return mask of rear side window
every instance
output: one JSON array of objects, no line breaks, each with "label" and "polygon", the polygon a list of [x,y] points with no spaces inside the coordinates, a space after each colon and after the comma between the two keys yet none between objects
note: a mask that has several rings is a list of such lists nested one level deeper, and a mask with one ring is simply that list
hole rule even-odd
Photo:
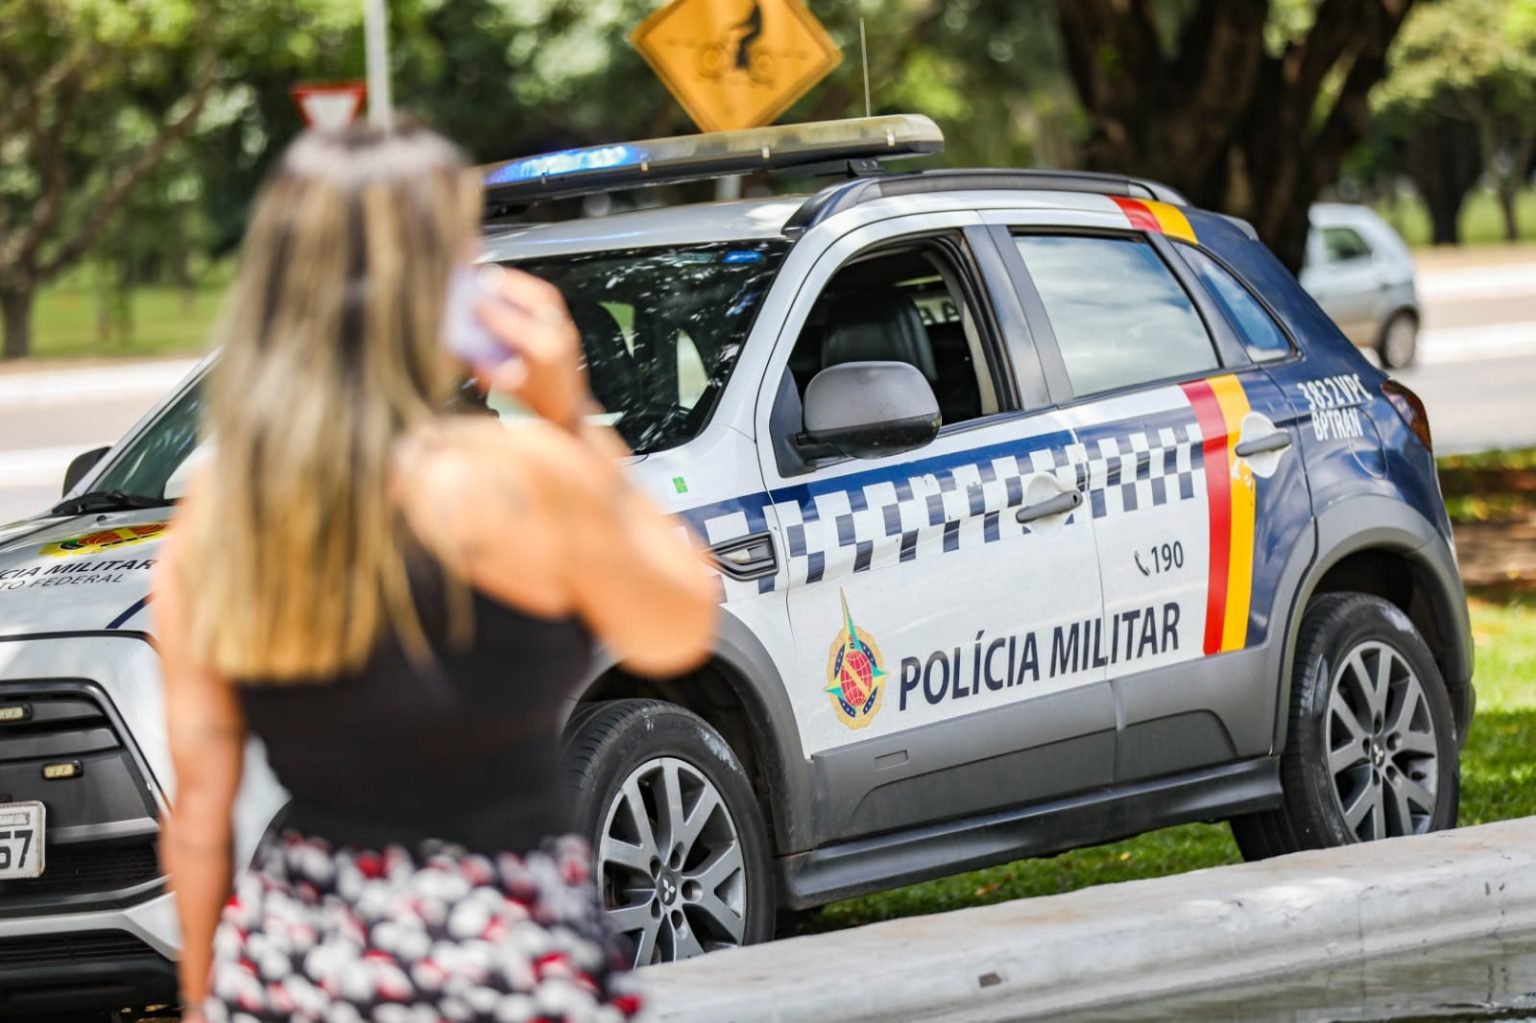
[{"label": "rear side window", "polygon": [[1226,317],[1243,342],[1251,358],[1260,361],[1282,358],[1290,354],[1291,348],[1287,338],[1270,315],[1241,282],[1216,260],[1197,248],[1180,244],[1177,248]]},{"label": "rear side window", "polygon": [[1214,345],[1191,299],[1158,254],[1146,243],[1126,238],[1078,236],[1019,235],[1014,240],[1042,300],[1075,393],[1080,397],[1140,384],[1208,372],[1219,365]]}]

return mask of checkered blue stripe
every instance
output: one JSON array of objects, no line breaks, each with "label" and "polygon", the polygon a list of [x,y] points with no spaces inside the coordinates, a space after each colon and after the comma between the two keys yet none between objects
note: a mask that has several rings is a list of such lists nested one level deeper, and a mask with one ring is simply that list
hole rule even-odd
[{"label": "checkered blue stripe", "polygon": [[[1197,497],[1204,490],[1197,472],[1204,466],[1199,426],[1192,421],[1132,432],[1073,439],[1070,434],[1057,433],[778,490],[683,512],[711,545],[765,530],[770,505],[780,526],[778,576],[745,582],[722,577],[722,599],[736,599],[771,591],[781,585],[802,585],[996,542],[1030,532],[1012,513],[1024,503],[1025,478],[1043,472],[1085,493],[1085,510],[1094,519],[1106,519]],[[1083,518],[1081,511],[1066,519],[1070,528]]]}]

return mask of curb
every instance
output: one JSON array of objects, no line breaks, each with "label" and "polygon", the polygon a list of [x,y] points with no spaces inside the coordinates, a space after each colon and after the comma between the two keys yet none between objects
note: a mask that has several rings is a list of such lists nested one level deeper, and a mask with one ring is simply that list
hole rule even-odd
[{"label": "curb", "polygon": [[901,920],[725,952],[642,971],[651,1023],[852,1023],[859,1021],[1010,1021],[1139,1000],[1420,947],[1536,929],[1536,817],[1294,856]]}]

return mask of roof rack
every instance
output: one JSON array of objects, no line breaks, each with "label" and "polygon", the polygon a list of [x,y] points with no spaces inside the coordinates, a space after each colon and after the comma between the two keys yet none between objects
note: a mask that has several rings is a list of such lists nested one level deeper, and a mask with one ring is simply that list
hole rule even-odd
[{"label": "roof rack", "polygon": [[943,134],[933,120],[921,115],[895,115],[798,124],[666,138],[558,151],[481,167],[488,208],[525,206],[534,202],[623,189],[662,185],[757,171],[799,170],[804,173],[868,174],[880,171],[880,160],[936,153],[943,149]]},{"label": "roof rack", "polygon": [[1188,206],[1188,200],[1175,189],[1151,180],[1104,173],[1030,169],[941,169],[846,182],[829,186],[809,198],[786,223],[784,230],[787,235],[799,234],[838,213],[861,204],[887,197],[953,191],[1004,190],[1055,191],[1080,192],[1156,200],[1182,206]]}]

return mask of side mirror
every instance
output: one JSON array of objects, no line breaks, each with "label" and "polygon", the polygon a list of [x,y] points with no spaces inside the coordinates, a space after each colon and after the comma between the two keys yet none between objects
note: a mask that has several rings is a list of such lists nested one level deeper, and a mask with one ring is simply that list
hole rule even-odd
[{"label": "side mirror", "polygon": [[67,496],[79,481],[87,475],[110,449],[109,447],[102,447],[79,454],[71,461],[66,470],[63,482],[62,496]]},{"label": "side mirror", "polygon": [[804,398],[804,440],[853,458],[876,458],[924,447],[936,437],[942,422],[940,410],[931,386],[919,370],[906,362],[848,362],[822,370],[808,384]]}]

